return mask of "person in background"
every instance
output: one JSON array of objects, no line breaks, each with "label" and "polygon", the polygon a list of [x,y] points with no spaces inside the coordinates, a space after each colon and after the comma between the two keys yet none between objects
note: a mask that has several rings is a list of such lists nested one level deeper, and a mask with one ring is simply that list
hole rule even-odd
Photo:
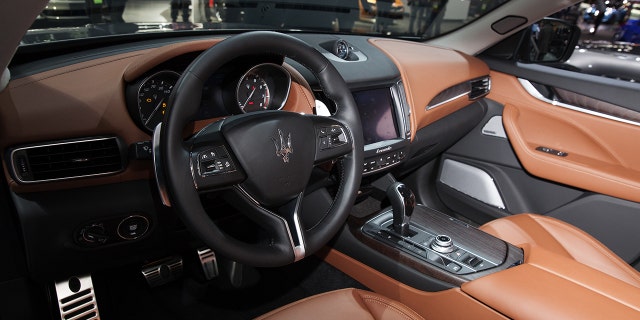
[{"label": "person in background", "polygon": [[426,17],[430,15],[431,7],[429,4],[428,0],[411,0],[408,2],[411,11],[410,15],[409,34],[414,35],[420,35],[423,31],[424,26]]},{"label": "person in background", "polygon": [[595,16],[594,25],[590,30],[591,35],[596,33],[598,28],[602,22],[607,8],[603,0],[597,0],[595,4],[596,9],[597,11],[597,15]]},{"label": "person in background", "polygon": [[182,21],[185,22],[189,22],[189,18],[190,14],[189,9],[191,2],[190,0],[171,0],[171,14],[172,22],[177,22],[177,18],[181,9],[182,13]]}]

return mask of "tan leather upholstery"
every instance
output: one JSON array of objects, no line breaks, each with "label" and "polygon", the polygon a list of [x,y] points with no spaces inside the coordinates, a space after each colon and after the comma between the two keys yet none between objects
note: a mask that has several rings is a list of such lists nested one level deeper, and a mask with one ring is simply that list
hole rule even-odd
[{"label": "tan leather upholstery", "polygon": [[351,319],[382,319],[386,320],[397,319],[424,319],[414,311],[402,304],[375,293],[351,288],[328,292],[300,300],[275,310],[256,319],[325,319],[330,320]]},{"label": "tan leather upholstery", "polygon": [[521,214],[495,220],[483,225],[480,229],[517,246],[528,245],[541,247],[550,252],[569,258],[640,288],[640,273],[633,268],[597,240],[585,232],[565,222],[545,216],[530,214]]}]

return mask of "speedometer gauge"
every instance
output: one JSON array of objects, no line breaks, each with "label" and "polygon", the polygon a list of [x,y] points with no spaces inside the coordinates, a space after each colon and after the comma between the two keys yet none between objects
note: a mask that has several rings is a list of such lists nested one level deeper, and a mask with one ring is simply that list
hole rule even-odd
[{"label": "speedometer gauge", "polygon": [[153,131],[157,124],[161,122],[167,107],[168,100],[171,93],[180,76],[178,73],[171,71],[161,71],[150,76],[143,81],[138,90],[138,109],[141,122],[145,128]]},{"label": "speedometer gauge", "polygon": [[246,113],[247,112],[269,109],[270,101],[270,88],[262,77],[258,74],[254,72],[249,72],[238,82],[237,93],[238,102],[240,109]]}]

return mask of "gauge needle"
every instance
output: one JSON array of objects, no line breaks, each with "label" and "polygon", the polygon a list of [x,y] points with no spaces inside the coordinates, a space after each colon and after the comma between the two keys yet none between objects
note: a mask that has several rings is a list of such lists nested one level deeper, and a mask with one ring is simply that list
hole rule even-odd
[{"label": "gauge needle", "polygon": [[160,101],[148,118],[146,122],[145,120],[145,126],[148,125],[148,124],[160,108],[161,107],[164,100],[165,99],[161,99]]},{"label": "gauge needle", "polygon": [[246,107],[247,103],[249,102],[256,90],[256,89],[255,85],[252,89],[252,90],[242,107]]}]

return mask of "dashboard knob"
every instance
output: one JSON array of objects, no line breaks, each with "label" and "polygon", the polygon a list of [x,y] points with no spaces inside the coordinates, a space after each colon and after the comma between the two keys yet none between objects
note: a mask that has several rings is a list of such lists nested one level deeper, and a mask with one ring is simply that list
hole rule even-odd
[{"label": "dashboard knob", "polygon": [[102,244],[107,242],[108,238],[107,232],[102,224],[92,224],[85,227],[81,229],[80,234],[80,240],[85,243],[90,244]]},{"label": "dashboard knob", "polygon": [[453,241],[452,240],[449,236],[445,235],[437,235],[431,244],[431,248],[435,251],[444,254],[452,252],[455,248],[453,245]]}]

